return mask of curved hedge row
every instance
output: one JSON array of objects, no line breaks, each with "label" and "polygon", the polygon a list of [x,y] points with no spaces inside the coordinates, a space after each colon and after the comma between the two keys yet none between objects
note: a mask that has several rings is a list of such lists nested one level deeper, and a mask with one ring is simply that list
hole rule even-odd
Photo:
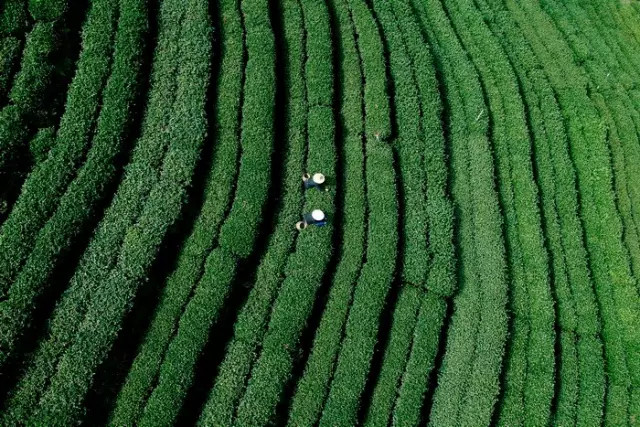
[{"label": "curved hedge row", "polygon": [[10,169],[11,163],[14,159],[14,148],[19,146],[21,142],[28,138],[27,125],[25,118],[19,108],[13,105],[8,105],[0,110],[0,139],[2,145],[5,149],[0,149],[0,176],[8,178],[11,171]]},{"label": "curved hedge row", "polygon": [[332,40],[329,25],[329,19],[326,6],[312,2],[301,0],[300,5],[304,21],[306,59],[305,64],[305,75],[308,107],[323,106],[331,106],[334,98],[333,77],[333,64],[330,60]]},{"label": "curved hedge row", "polygon": [[[598,83],[596,90],[602,94],[596,101],[604,118],[610,123],[609,143],[613,162],[613,172],[619,211],[623,219],[624,229],[623,235],[631,261],[631,270],[636,280],[636,288],[640,292],[640,249],[639,230],[640,218],[638,208],[640,193],[638,164],[640,160],[638,148],[638,133],[640,129],[639,97],[632,95],[637,92],[632,89],[639,75],[634,65],[627,65],[627,58],[615,49],[608,36],[608,32],[602,29],[600,25],[590,18],[580,6],[571,2],[566,7],[574,12],[573,26],[589,40],[591,49],[598,53],[593,58],[600,63],[587,69],[591,80]],[[618,409],[620,422],[628,418],[633,423],[640,415],[640,378],[637,373],[636,355],[635,351],[627,360],[631,376],[631,387],[629,391],[629,414],[624,413],[622,406]],[[616,419],[613,407],[614,402],[605,408],[614,415],[607,414],[608,419]],[[637,340],[634,346],[636,350],[640,349]],[[640,301],[636,292],[636,303]],[[627,194],[623,193],[626,187]],[[606,18],[606,13],[601,14]]]},{"label": "curved hedge row", "polygon": [[[262,342],[262,349],[253,367],[243,396],[238,405],[235,423],[242,425],[261,425],[271,420],[293,367],[293,357],[300,334],[310,315],[315,295],[320,285],[330,256],[333,228],[335,188],[325,192],[309,191],[305,193],[304,211],[308,212],[314,209],[324,210],[329,222],[323,227],[311,227],[301,232],[296,241],[295,251],[288,258],[284,272],[284,279],[271,309],[269,325]],[[313,39],[326,40],[330,33],[328,12],[325,4],[304,0],[300,4],[304,25],[307,30],[305,50],[307,60],[304,65],[307,98],[332,102],[333,96],[313,92],[319,90],[333,90],[332,48],[331,44],[318,44]],[[328,177],[335,177],[335,127],[333,111],[329,104],[311,106],[308,110],[306,133],[308,150],[305,171],[320,171]],[[319,62],[324,62],[330,65],[324,74],[317,71],[323,69]]]},{"label": "curved hedge row", "polygon": [[398,386],[408,359],[413,331],[417,320],[417,314],[425,285],[430,260],[427,245],[428,220],[426,212],[426,175],[424,158],[427,152],[423,130],[423,115],[430,117],[430,112],[423,111],[414,69],[415,65],[408,51],[403,34],[390,2],[373,1],[373,8],[385,39],[388,52],[390,77],[393,84],[393,102],[397,127],[397,138],[393,143],[399,166],[398,187],[403,199],[399,205],[399,218],[401,226],[400,245],[402,287],[418,287],[419,291],[401,289],[394,311],[391,329],[380,373],[378,377],[365,423],[369,425],[386,425],[391,416]]},{"label": "curved hedge row", "polygon": [[[543,66],[556,92],[568,130],[571,154],[575,164],[582,203],[581,211],[597,296],[603,323],[603,336],[608,383],[606,405],[612,405],[611,411],[605,410],[605,421],[619,422],[614,409],[627,406],[631,372],[638,372],[638,369],[627,368],[627,363],[637,361],[638,341],[631,331],[636,330],[638,299],[637,290],[630,269],[622,235],[622,223],[616,210],[605,130],[602,122],[587,92],[587,80],[572,58],[572,54],[548,16],[543,12],[538,4],[516,4],[509,0],[504,1],[522,29]],[[544,31],[544,39],[539,36],[538,31]],[[624,416],[626,409],[617,413]],[[594,164],[603,165],[593,169]]]},{"label": "curved hedge row", "polygon": [[337,70],[340,98],[338,102],[340,109],[339,121],[342,140],[342,147],[339,153],[344,157],[343,195],[343,230],[340,260],[336,268],[326,306],[316,332],[304,372],[298,382],[289,412],[288,425],[312,425],[318,421],[325,401],[354,289],[362,264],[365,248],[366,219],[367,213],[364,176],[364,135],[363,74],[361,60],[356,43],[356,35],[348,4],[343,0],[334,0],[329,3],[330,16],[334,20],[337,30],[336,54],[340,62]]},{"label": "curved hedge row", "polygon": [[422,411],[425,404],[425,396],[435,365],[436,356],[440,343],[441,330],[444,326],[446,303],[442,298],[434,293],[428,292],[422,297],[413,334],[411,347],[407,362],[400,381],[392,414],[392,422],[396,425],[418,425],[422,422],[421,417]]},{"label": "curved hedge row", "polygon": [[[420,137],[424,142],[426,181],[426,209],[429,237],[429,252],[428,277],[425,284],[429,294],[435,290],[435,295],[428,295],[421,292],[416,293],[403,289],[395,311],[390,340],[386,352],[397,357],[385,357],[367,417],[367,424],[385,424],[390,419],[399,423],[418,424],[430,374],[434,364],[444,317],[445,301],[438,298],[451,296],[455,287],[453,253],[453,214],[451,204],[446,195],[447,173],[444,152],[444,141],[440,119],[442,110],[431,56],[410,5],[402,2],[392,2],[387,11],[383,3],[377,6],[392,55],[406,50],[407,59],[395,62],[399,75],[406,64],[411,67],[403,72],[410,74],[418,91],[420,118]],[[412,110],[396,106],[396,113],[400,119],[401,114],[410,115]],[[403,37],[394,42],[392,34],[399,34]],[[402,319],[403,313],[414,313],[412,317]],[[411,293],[412,297],[402,298],[406,293]],[[397,28],[393,28],[393,20],[397,20]],[[392,58],[391,64],[393,76],[394,62]],[[402,336],[397,338],[396,329]],[[407,97],[399,95],[401,100]]]},{"label": "curved hedge row", "polygon": [[[377,30],[369,26],[364,34],[361,29],[363,24],[364,12],[370,13],[363,1],[349,2],[357,33],[364,77],[364,104],[366,137],[365,156],[366,197],[368,209],[366,257],[358,278],[345,324],[342,341],[336,356],[333,375],[319,425],[349,425],[356,421],[357,411],[369,368],[377,336],[379,318],[395,270],[398,233],[398,221],[395,174],[391,147],[381,140],[380,135],[369,132],[382,124],[377,109],[379,101],[369,95],[375,91],[386,92],[384,71],[369,65],[383,63],[382,49],[377,50],[375,46],[383,46]],[[375,26],[375,21],[369,17],[367,21]]]},{"label": "curved hedge row", "polygon": [[[459,271],[460,291],[454,301],[454,311],[449,328],[446,349],[439,375],[430,418],[431,425],[459,425],[463,420],[462,408],[466,408],[467,424],[488,423],[498,394],[500,368],[505,344],[507,323],[505,307],[507,300],[506,263],[501,231],[501,218],[496,190],[493,186],[494,174],[493,161],[487,138],[488,121],[478,77],[457,38],[440,3],[435,1],[413,3],[422,28],[426,32],[443,79],[443,92],[449,103],[449,120],[447,124],[451,148],[452,176],[452,194],[458,223],[457,240],[460,253],[460,267]],[[476,380],[466,385],[464,381],[472,375]]]},{"label": "curved hedge row", "polygon": [[10,90],[12,78],[19,65],[19,57],[22,47],[22,42],[18,38],[10,36],[3,37],[0,41],[0,98],[4,103],[4,98],[9,91]]},{"label": "curved hedge row", "polygon": [[297,234],[293,226],[299,218],[302,205],[302,191],[300,178],[303,167],[306,149],[306,127],[307,115],[304,72],[303,20],[298,2],[290,2],[280,8],[283,17],[284,37],[286,49],[284,68],[284,90],[288,101],[285,107],[287,152],[286,150],[283,192],[275,230],[269,239],[267,251],[257,270],[256,279],[251,291],[234,324],[234,335],[227,348],[226,353],[198,423],[202,425],[232,425],[235,409],[244,392],[247,379],[258,353],[258,346],[263,338],[268,325],[268,320],[271,306],[282,282],[281,278],[289,253],[293,247]]},{"label": "curved hedge row", "polygon": [[517,73],[527,106],[533,133],[534,157],[537,168],[547,237],[552,259],[554,285],[558,315],[560,349],[559,360],[559,389],[556,398],[557,405],[554,421],[561,425],[573,424],[592,425],[600,422],[605,389],[604,366],[600,336],[600,321],[582,237],[583,230],[578,215],[578,204],[575,173],[568,151],[568,142],[560,110],[549,81],[523,35],[500,1],[485,2],[477,0],[487,23],[501,42]]},{"label": "curved hedge row", "polygon": [[[245,88],[243,111],[243,117],[259,117],[261,120],[242,128],[242,138],[258,142],[266,139],[270,143],[262,142],[269,155],[261,155],[258,149],[246,160],[241,160],[234,201],[231,210],[220,231],[219,244],[241,259],[251,255],[254,246],[268,192],[269,179],[255,179],[253,169],[259,171],[257,176],[268,176],[272,149],[271,137],[274,128],[271,120],[273,113],[273,87],[266,93],[252,92],[264,86],[274,85],[274,42],[266,6],[252,3],[246,7],[259,9],[254,22],[245,22],[247,47],[252,43],[256,46],[255,62],[249,57],[245,73],[245,79],[249,80],[249,74],[255,73],[255,85]],[[249,24],[255,28],[254,32],[249,32]],[[251,97],[251,102],[246,102]],[[264,70],[270,70],[267,74]]]},{"label": "curved hedge row", "polygon": [[[611,69],[616,74],[622,74],[619,65],[612,59],[609,48],[605,46],[601,35],[595,33],[594,28],[584,28],[592,23],[582,21],[566,8],[547,4],[543,1],[542,7],[555,22],[560,31],[571,36],[566,38],[568,46],[578,55],[582,53],[581,49],[595,52],[599,55],[589,55],[582,64],[586,78],[592,86],[590,96],[608,128],[608,140],[611,159],[613,181],[618,208],[624,230],[622,235],[630,262],[632,273],[636,273],[636,289],[638,289],[637,276],[640,258],[640,249],[637,224],[634,216],[637,197],[637,180],[632,172],[637,168],[633,159],[636,155],[638,136],[628,109],[629,100],[624,89],[616,84],[615,79],[609,79],[605,71]],[[605,407],[605,418],[607,422],[622,423],[640,414],[640,400],[634,397],[633,387],[637,389],[639,377],[634,370],[635,361],[631,358],[638,356],[633,353],[627,356],[626,366],[629,371],[629,378],[608,377],[612,383],[630,382],[630,388],[626,391],[619,390],[620,394],[612,393],[608,395]],[[559,13],[566,14],[562,22],[558,22]],[[635,294],[635,304],[639,302],[637,290]],[[575,40],[575,36],[581,36],[580,44]],[[635,345],[636,350],[640,350],[639,341]],[[625,149],[626,144],[634,147]]]},{"label": "curved hedge row", "polygon": [[211,169],[208,173],[203,205],[190,234],[180,251],[175,269],[168,278],[160,302],[153,319],[119,393],[110,421],[114,425],[127,425],[135,423],[139,418],[156,379],[167,348],[174,334],[181,315],[193,289],[202,276],[206,258],[214,247],[218,231],[230,204],[240,148],[240,128],[243,76],[237,74],[237,70],[244,68],[243,30],[238,7],[234,0],[222,2],[220,13],[225,20],[220,30],[221,43],[220,72],[217,78],[216,99],[214,106],[215,130],[211,141],[216,143]]},{"label": "curved hedge row", "polygon": [[29,142],[29,154],[35,164],[37,164],[45,160],[55,141],[55,127],[42,128],[38,129],[35,135]]},{"label": "curved hedge row", "polygon": [[574,51],[585,49],[590,53],[581,64],[593,86],[591,96],[609,129],[608,138],[613,168],[613,183],[616,190],[617,204],[625,230],[623,236],[630,257],[632,272],[636,277],[640,277],[640,212],[638,207],[640,203],[640,168],[640,158],[638,154],[638,123],[634,123],[635,107],[628,96],[625,88],[619,83],[619,79],[628,77],[604,41],[604,37],[594,28],[594,24],[586,20],[577,7],[543,5],[550,15],[555,18],[559,14],[563,15],[563,22],[556,25],[562,32],[580,37],[580,44],[575,43],[572,37],[565,38]]},{"label": "curved hedge row", "polygon": [[[9,204],[13,199],[10,195],[18,190],[23,181],[23,177],[30,169],[32,164],[36,165],[46,157],[37,162],[29,154],[29,139],[32,135],[33,128],[50,124],[57,108],[57,102],[52,102],[52,94],[65,93],[66,87],[60,90],[54,79],[62,73],[55,68],[60,65],[61,34],[65,31],[65,24],[61,22],[36,22],[26,36],[21,61],[17,57],[21,53],[19,47],[23,43],[9,36],[1,42],[3,51],[7,47],[11,48],[10,52],[0,52],[3,58],[0,68],[0,97],[4,97],[5,89],[9,92],[7,100],[8,104],[2,110],[12,109],[15,113],[0,114],[0,133],[9,132],[0,139],[0,176],[7,180],[0,193],[0,200],[7,204],[6,209],[10,208]],[[14,76],[11,69],[19,67]],[[15,59],[16,64],[12,67],[11,62]],[[12,59],[13,54],[16,58]]]},{"label": "curved hedge row", "polygon": [[447,168],[447,157],[445,153],[445,143],[442,120],[443,108],[431,50],[419,26],[415,11],[408,2],[393,1],[392,5],[400,26],[408,52],[412,59],[422,113],[421,126],[425,148],[424,163],[426,174],[426,213],[428,221],[428,236],[429,264],[426,285],[427,290],[435,293],[439,296],[447,298],[452,296],[456,289],[453,232],[453,209],[448,187],[449,175]]},{"label": "curved hedge row", "polygon": [[68,0],[28,0],[28,6],[29,12],[34,20],[39,21],[53,21],[59,18],[68,8]]},{"label": "curved hedge row", "polygon": [[0,37],[11,35],[16,36],[26,31],[29,23],[29,20],[27,8],[27,2],[24,0],[4,0],[3,4],[0,5]]},{"label": "curved hedge row", "polygon": [[[272,417],[293,368],[292,356],[297,346],[296,342],[310,314],[315,294],[320,285],[330,254],[333,229],[331,222],[334,217],[334,188],[327,192],[309,191],[305,193],[304,210],[322,209],[329,218],[329,223],[321,228],[312,227],[299,235],[295,250],[288,258],[281,287],[272,307],[268,328],[262,343],[262,350],[251,371],[244,395],[238,405],[236,421],[240,425],[258,425],[268,422]],[[326,5],[305,0],[300,3],[305,29],[312,16],[311,32],[307,33],[305,50],[307,59],[304,70],[307,98],[332,100],[332,95],[312,92],[332,88],[333,63],[327,59],[332,57],[331,45],[315,43],[314,37],[325,41],[329,34],[329,21]],[[330,177],[334,177],[336,172],[334,141],[335,134],[333,112],[330,105],[309,106],[307,122],[307,154],[306,171],[320,171]],[[326,73],[317,73],[321,68],[318,62],[325,62],[331,66]]]},{"label": "curved hedge row", "polygon": [[[147,402],[140,424],[151,425],[174,420],[195,375],[195,365],[209,335],[210,328],[216,320],[228,293],[234,276],[237,263],[252,252],[268,194],[271,157],[273,149],[273,125],[275,94],[275,66],[273,34],[265,2],[244,0],[241,4],[241,10],[244,17],[245,33],[247,48],[247,61],[245,70],[244,101],[242,107],[241,147],[242,151],[234,201],[230,211],[222,226],[219,244],[207,257],[202,277],[183,313],[175,335],[170,343],[159,371],[157,383]],[[240,214],[243,218],[245,229],[238,232],[243,234],[242,249],[225,239],[225,227],[238,220]],[[251,199],[251,208],[244,203]]]},{"label": "curved hedge row", "polygon": [[[147,272],[169,227],[175,222],[181,210],[205,134],[206,125],[204,107],[209,78],[211,39],[207,5],[201,2],[194,0],[183,7],[191,12],[186,14],[183,26],[181,47],[183,51],[176,80],[176,97],[171,108],[169,132],[172,143],[165,157],[159,179],[150,192],[135,223],[126,228],[116,264],[109,271],[105,283],[110,283],[108,287],[96,287],[87,305],[86,312],[73,341],[62,356],[59,365],[30,421],[36,424],[72,423],[78,418],[80,406],[92,382],[93,374],[106,355],[116,337],[124,315],[130,306],[143,277]],[[111,205],[102,222],[112,220],[112,215],[117,213]]]},{"label": "curved hedge row", "polygon": [[[107,190],[116,173],[115,160],[121,151],[130,119],[129,114],[135,99],[144,42],[146,16],[138,10],[123,10],[115,42],[112,72],[106,83],[90,149],[85,163],[79,167],[77,177],[69,184],[53,214],[37,234],[29,255],[8,292],[8,299],[2,303],[1,314],[3,320],[1,345],[6,354],[10,354],[18,337],[29,320],[37,298],[46,288],[46,282],[61,256],[71,245],[95,214],[95,207],[106,195]],[[8,244],[12,242],[14,228],[8,219],[7,228],[2,230]],[[18,226],[18,239],[24,239],[24,220]],[[65,168],[64,159],[54,166],[59,170]],[[20,250],[27,246],[20,246],[16,255],[20,256]],[[32,200],[35,204],[42,204],[41,200]],[[42,195],[33,192],[34,199]],[[39,185],[46,185],[46,181],[40,181]],[[59,152],[55,150],[54,159]]]},{"label": "curved hedge row", "polygon": [[[65,134],[63,128],[59,130],[58,141],[50,156],[30,176],[14,209],[1,230],[3,241],[9,248],[7,256],[16,255],[10,261],[11,266],[17,265],[30,248],[32,249],[7,292],[7,299],[0,304],[0,316],[3,320],[0,332],[1,363],[11,354],[26,325],[30,323],[32,311],[39,305],[38,297],[46,290],[47,281],[55,267],[91,221],[99,204],[104,198],[117,171],[116,160],[122,149],[130,121],[129,113],[135,101],[144,42],[147,14],[126,4],[122,6],[121,18],[115,38],[111,73],[106,82],[102,95],[102,102],[95,124],[86,123],[89,128]],[[24,230],[35,231],[40,224],[29,219],[37,216],[15,217],[34,205],[45,210],[52,208],[51,215],[39,231],[33,234],[32,247],[27,246],[30,242]],[[60,197],[58,206],[49,205],[46,209],[40,197],[55,196],[50,194],[47,178],[64,184],[65,176],[73,179]],[[86,154],[86,161],[78,167],[76,176],[72,177],[67,161],[81,161],[85,147],[78,146],[80,142],[88,145],[91,132],[91,145]],[[66,123],[71,128],[85,123]]]},{"label": "curved hedge row", "polygon": [[398,182],[402,199],[400,202],[401,248],[399,255],[402,259],[401,274],[404,283],[420,287],[425,286],[429,261],[427,246],[426,181],[425,160],[426,146],[422,131],[422,119],[423,111],[420,103],[416,78],[413,72],[413,62],[409,55],[401,32],[389,3],[373,3],[373,7],[381,26],[381,32],[386,40],[389,59],[390,78],[393,83],[393,102],[397,127],[397,135],[392,144],[397,157],[399,171]]},{"label": "curved hedge row", "polygon": [[[376,379],[376,384],[367,413],[364,424],[368,426],[388,426],[390,419],[402,423],[410,420],[392,418],[395,402],[402,377],[407,365],[411,350],[414,333],[417,323],[418,314],[425,291],[415,286],[403,285],[399,292],[398,299],[393,314],[393,318],[388,341],[384,354],[381,370]],[[420,401],[413,403],[420,406]]]},{"label": "curved hedge row", "polygon": [[513,314],[513,338],[507,366],[505,389],[500,408],[499,423],[510,425],[528,420],[535,423],[545,424],[549,420],[554,388],[554,344],[555,336],[553,303],[550,292],[547,256],[543,240],[538,202],[538,192],[533,174],[531,160],[531,144],[524,115],[524,109],[515,75],[503,51],[471,2],[456,4],[446,2],[454,26],[477,68],[488,98],[488,105],[493,124],[492,139],[497,162],[499,189],[506,228],[506,239],[509,253],[511,280],[511,307]]},{"label": "curved hedge row", "polygon": [[371,17],[371,12],[366,2],[357,0],[349,0],[348,3],[355,30],[358,35],[358,45],[368,47],[360,51],[361,62],[365,79],[364,94],[365,116],[365,135],[368,140],[385,140],[391,137],[392,131],[390,104],[388,100],[386,68],[384,53],[384,48],[377,24]]},{"label": "curved hedge row", "polygon": [[337,357],[335,370],[327,399],[320,422],[320,426],[331,425],[352,425],[356,420],[357,412],[369,369],[377,337],[379,320],[394,273],[398,234],[397,201],[395,189],[395,175],[393,167],[393,157],[390,145],[374,139],[367,140],[365,173],[367,186],[367,199],[369,210],[367,240],[367,256],[357,283],[345,328],[343,341]]},{"label": "curved hedge row", "polygon": [[[593,3],[583,4],[570,3],[566,5],[571,8],[582,17],[584,23],[589,23],[601,36],[605,46],[610,50],[610,57],[620,65],[621,75],[615,76],[617,81],[629,92],[636,90],[634,80],[639,74],[637,68],[639,64],[640,56],[635,49],[637,40],[625,30],[626,25],[624,18],[618,10],[618,5],[600,1],[594,1]],[[630,96],[637,107],[637,97]],[[631,113],[637,115],[637,110]]]},{"label": "curved hedge row", "polygon": [[46,161],[36,167],[24,184],[22,191],[9,216],[0,229],[0,243],[5,249],[0,254],[0,295],[4,297],[27,257],[41,228],[54,212],[68,185],[75,177],[90,143],[90,133],[95,126],[100,110],[99,106],[110,71],[114,37],[116,32],[117,3],[102,0],[93,3],[83,31],[83,48],[78,62],[76,74],[69,91],[65,113],[62,117],[55,147]]},{"label": "curved hedge row", "polygon": [[17,74],[9,95],[10,101],[19,107],[24,115],[37,115],[37,110],[47,108],[43,104],[46,100],[45,93],[52,83],[55,71],[53,55],[60,41],[60,34],[64,30],[59,22],[36,22],[27,36],[20,66],[20,70]]},{"label": "curved hedge row", "polygon": [[165,0],[160,7],[158,41],[151,74],[151,85],[148,104],[143,122],[142,134],[137,143],[123,179],[104,220],[97,229],[72,279],[68,289],[64,294],[52,317],[47,336],[40,345],[29,368],[19,383],[8,405],[9,413],[15,412],[17,418],[22,418],[32,410],[50,377],[55,374],[60,357],[73,341],[84,316],[93,293],[106,282],[107,276],[114,265],[127,228],[134,223],[147,199],[150,189],[156,184],[169,139],[163,131],[168,124],[176,90],[175,76],[178,66],[174,58],[179,55],[181,24],[183,8],[175,5],[171,0]]},{"label": "curved hedge row", "polygon": [[[240,425],[260,425],[267,422],[272,417],[285,385],[291,373],[296,343],[311,312],[315,294],[320,285],[329,258],[333,228],[330,222],[325,227],[309,229],[298,237],[296,244],[296,251],[290,255],[285,268],[285,277],[278,295],[273,305],[268,329],[262,343],[262,350],[251,372],[246,391],[238,406],[236,423]],[[320,170],[328,176],[335,176],[333,113],[331,108],[323,106],[309,108],[308,129],[308,145],[307,170]],[[328,192],[307,192],[304,210],[322,209],[327,215],[330,221],[334,214],[333,203],[335,189]]]},{"label": "curved hedge row", "polygon": [[581,32],[589,44],[590,49],[597,53],[594,57],[594,66],[587,66],[586,69],[596,86],[596,91],[602,93],[602,100],[606,99],[607,109],[611,114],[602,113],[604,117],[610,116],[610,148],[614,165],[614,182],[617,189],[618,204],[625,226],[625,239],[631,260],[632,271],[636,278],[640,277],[640,179],[640,153],[638,149],[640,128],[640,103],[630,95],[633,91],[631,89],[640,76],[637,70],[631,65],[627,67],[627,62],[622,54],[617,55],[617,50],[609,42],[608,33],[600,28],[599,22],[604,19],[606,13],[596,22],[587,15],[580,5],[569,2],[566,7],[575,18],[572,22],[577,31]]},{"label": "curved hedge row", "polygon": [[608,5],[605,1],[604,5],[610,7],[613,11],[614,15],[617,17],[616,22],[621,33],[627,36],[630,50],[634,44],[640,42],[640,31],[635,24],[635,20],[637,16],[638,11],[634,9],[633,4],[627,4],[625,3]]},{"label": "curved hedge row", "polygon": [[425,395],[432,372],[443,326],[447,302],[441,298],[448,298],[452,296],[456,288],[453,233],[453,208],[448,192],[448,175],[443,126],[441,122],[443,109],[438,88],[439,84],[436,78],[434,59],[417,21],[416,11],[408,3],[393,0],[392,5],[401,27],[407,47],[413,59],[423,114],[422,125],[426,147],[425,156],[425,165],[427,184],[427,201],[428,233],[430,262],[426,285],[427,293],[422,299],[412,340],[412,347],[399,386],[392,418],[394,422],[419,423]]}]

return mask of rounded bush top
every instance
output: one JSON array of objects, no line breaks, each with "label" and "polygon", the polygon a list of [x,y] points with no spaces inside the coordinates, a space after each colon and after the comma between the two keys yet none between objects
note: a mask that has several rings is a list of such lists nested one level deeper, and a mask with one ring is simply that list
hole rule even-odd
[{"label": "rounded bush top", "polygon": [[29,11],[33,18],[38,21],[54,21],[60,18],[66,10],[67,4],[67,0],[29,0]]}]

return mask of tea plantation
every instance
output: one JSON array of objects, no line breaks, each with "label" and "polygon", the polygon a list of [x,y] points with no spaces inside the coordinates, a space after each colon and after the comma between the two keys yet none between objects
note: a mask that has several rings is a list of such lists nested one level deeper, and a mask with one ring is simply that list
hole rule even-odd
[{"label": "tea plantation", "polygon": [[629,0],[0,0],[0,425],[5,426],[266,426],[640,426],[640,2]]}]

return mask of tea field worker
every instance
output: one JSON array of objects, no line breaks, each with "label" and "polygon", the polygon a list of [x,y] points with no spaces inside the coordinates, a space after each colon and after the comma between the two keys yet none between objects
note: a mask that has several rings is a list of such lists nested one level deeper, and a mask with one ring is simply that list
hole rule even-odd
[{"label": "tea field worker", "polygon": [[304,229],[309,225],[322,226],[326,225],[327,222],[325,213],[319,209],[315,209],[311,213],[307,213],[303,215],[303,220],[296,223],[296,228],[300,231]]},{"label": "tea field worker", "polygon": [[322,190],[324,183],[325,185],[326,177],[321,173],[316,173],[312,176],[308,173],[304,173],[302,177],[305,189],[316,188]]}]

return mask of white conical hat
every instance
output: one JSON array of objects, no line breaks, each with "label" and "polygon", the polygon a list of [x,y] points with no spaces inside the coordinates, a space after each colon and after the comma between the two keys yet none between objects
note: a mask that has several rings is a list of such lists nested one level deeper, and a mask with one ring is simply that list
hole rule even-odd
[{"label": "white conical hat", "polygon": [[321,184],[325,182],[325,176],[321,173],[315,173],[313,176],[313,181],[317,184]]},{"label": "white conical hat", "polygon": [[313,210],[311,214],[313,219],[317,221],[321,221],[325,219],[325,215],[323,211],[319,209],[315,209],[317,210]]}]

